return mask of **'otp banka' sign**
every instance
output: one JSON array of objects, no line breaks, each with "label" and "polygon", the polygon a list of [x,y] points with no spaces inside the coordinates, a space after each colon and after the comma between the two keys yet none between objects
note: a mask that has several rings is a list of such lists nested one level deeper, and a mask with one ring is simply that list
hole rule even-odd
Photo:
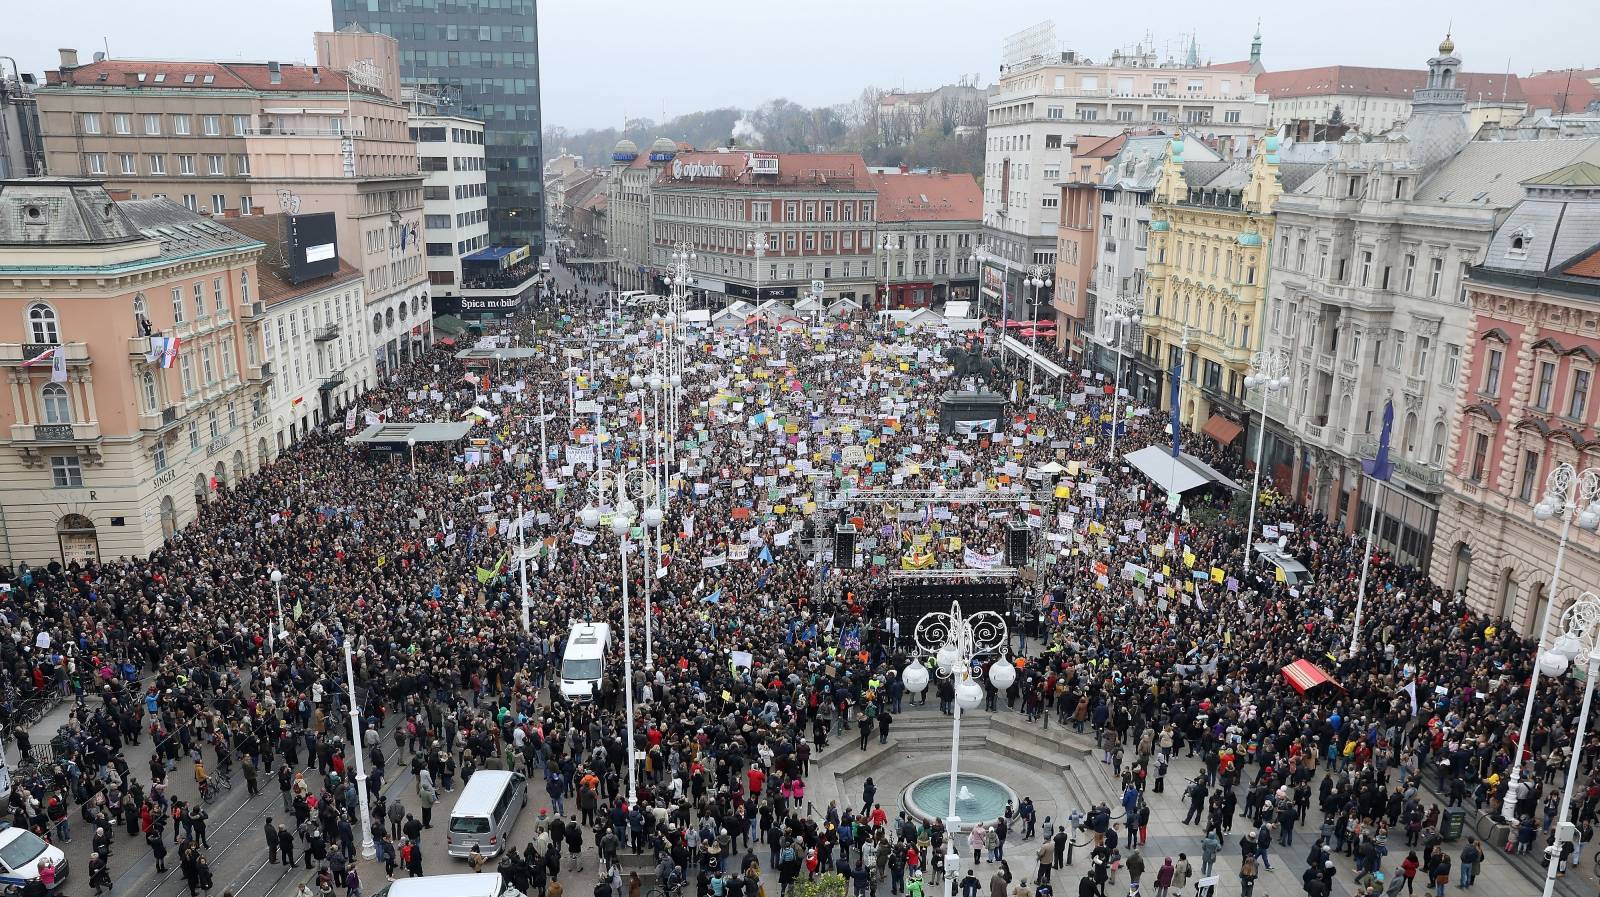
[{"label": "'otp banka' sign", "polygon": [[719,164],[709,164],[697,162],[684,163],[680,160],[675,160],[672,164],[672,175],[674,179],[693,179],[706,177],[719,178],[724,176],[724,168]]}]

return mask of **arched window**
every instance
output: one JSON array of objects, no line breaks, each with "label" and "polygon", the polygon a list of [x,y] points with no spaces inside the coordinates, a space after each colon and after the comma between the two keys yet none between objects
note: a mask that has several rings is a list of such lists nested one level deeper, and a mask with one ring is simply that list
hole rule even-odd
[{"label": "arched window", "polygon": [[1208,304],[1206,315],[1206,323],[1205,328],[1207,333],[1213,332],[1216,307],[1214,302]]},{"label": "arched window", "polygon": [[393,326],[395,319],[395,313],[392,308],[385,312],[385,323],[389,326]]},{"label": "arched window", "polygon": [[383,319],[381,313],[374,313],[373,330],[374,334],[379,334],[382,332],[383,324]]},{"label": "arched window", "polygon": [[141,377],[141,382],[146,410],[154,412],[158,406],[158,396],[156,380],[152,372],[144,371]]},{"label": "arched window", "polygon": [[41,391],[42,411],[44,422],[48,424],[67,424],[71,422],[71,409],[66,389],[59,383],[52,382],[45,384]]},{"label": "arched window", "polygon": [[1415,444],[1418,430],[1418,416],[1413,412],[1408,412],[1404,424],[1402,445],[1406,454],[1411,454],[1416,448]]},{"label": "arched window", "polygon": [[1447,435],[1444,421],[1438,421],[1434,426],[1433,431],[1431,453],[1431,463],[1437,466],[1442,466],[1445,456]]},{"label": "arched window", "polygon": [[34,343],[49,344],[53,345],[59,343],[59,333],[56,312],[48,305],[41,302],[30,306],[27,313],[30,341]]},{"label": "arched window", "polygon": [[401,301],[398,305],[398,317],[402,322],[406,320],[408,316],[408,303]]},{"label": "arched window", "polygon": [[413,297],[412,304],[412,314],[415,315],[421,314],[423,298],[422,296]]}]

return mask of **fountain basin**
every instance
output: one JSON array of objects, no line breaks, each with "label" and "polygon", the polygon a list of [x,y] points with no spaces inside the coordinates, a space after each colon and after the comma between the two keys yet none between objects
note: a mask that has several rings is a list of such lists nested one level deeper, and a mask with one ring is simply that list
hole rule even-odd
[{"label": "fountain basin", "polygon": [[[956,831],[969,830],[975,822],[991,823],[1002,816],[1008,801],[1015,808],[1019,802],[1016,793],[998,780],[978,774],[960,773],[957,778],[956,816],[959,820]],[[902,794],[902,806],[912,817],[929,824],[936,819],[948,819],[949,797],[949,773],[941,773],[920,778],[908,785]]]}]

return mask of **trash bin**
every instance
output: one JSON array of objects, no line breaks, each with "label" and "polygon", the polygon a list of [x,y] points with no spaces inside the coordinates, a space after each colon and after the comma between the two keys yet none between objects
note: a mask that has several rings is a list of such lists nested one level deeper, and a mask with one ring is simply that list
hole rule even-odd
[{"label": "trash bin", "polygon": [[1458,807],[1452,807],[1445,810],[1444,816],[1441,828],[1441,834],[1444,841],[1451,842],[1459,840],[1462,836],[1466,821],[1466,811]]}]

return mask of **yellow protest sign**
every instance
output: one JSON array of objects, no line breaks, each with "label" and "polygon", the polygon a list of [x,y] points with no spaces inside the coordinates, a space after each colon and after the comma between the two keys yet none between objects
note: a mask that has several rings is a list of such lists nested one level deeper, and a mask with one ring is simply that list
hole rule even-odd
[{"label": "yellow protest sign", "polygon": [[780,504],[774,507],[774,512],[779,515],[784,515],[787,511],[786,505]]},{"label": "yellow protest sign", "polygon": [[1166,577],[1170,577],[1171,575],[1170,567],[1164,563],[1161,569],[1162,574]]},{"label": "yellow protest sign", "polygon": [[814,513],[816,509],[816,505],[815,502],[807,501],[804,506],[804,512],[808,514]]},{"label": "yellow protest sign", "polygon": [[1054,497],[1058,499],[1068,499],[1071,495],[1070,487],[1064,484],[1056,486],[1054,493]]},{"label": "yellow protest sign", "polygon": [[1286,582],[1286,576],[1284,570],[1280,567],[1275,567],[1275,581],[1282,583]]},{"label": "yellow protest sign", "polygon": [[1216,567],[1210,567],[1210,580],[1215,583],[1223,583],[1225,575],[1223,569]]},{"label": "yellow protest sign", "polygon": [[1183,557],[1183,561],[1186,567],[1193,568],[1197,559],[1195,555],[1186,549],[1184,550]]}]

